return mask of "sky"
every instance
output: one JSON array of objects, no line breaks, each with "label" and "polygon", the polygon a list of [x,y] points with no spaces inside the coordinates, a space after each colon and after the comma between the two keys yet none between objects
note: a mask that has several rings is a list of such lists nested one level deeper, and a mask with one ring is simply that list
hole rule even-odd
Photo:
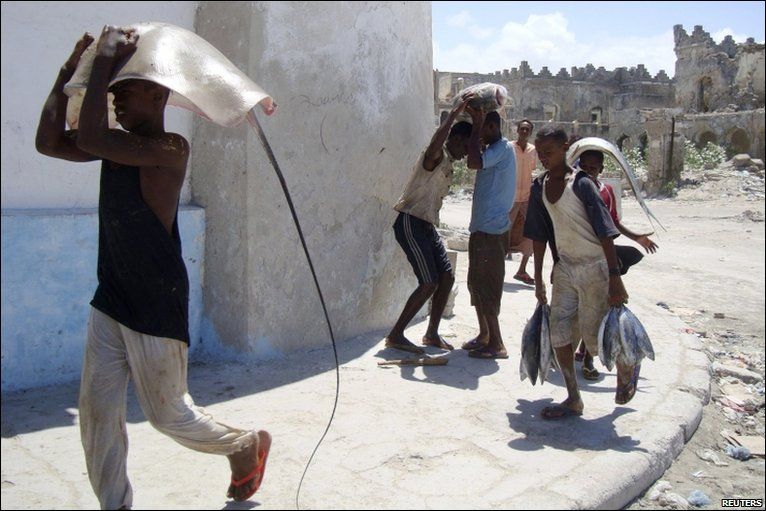
[{"label": "sky", "polygon": [[434,1],[432,5],[433,65],[441,71],[489,73],[517,67],[525,59],[536,73],[545,65],[554,75],[563,67],[569,71],[572,66],[582,67],[589,63],[612,70],[618,67],[634,67],[642,63],[653,76],[662,69],[671,77],[675,74],[673,26],[680,23],[689,35],[696,25],[701,25],[717,43],[729,34],[738,42],[744,42],[749,36],[762,43],[764,39],[765,3],[760,1],[641,1],[592,2],[588,1],[515,2],[448,2]]}]

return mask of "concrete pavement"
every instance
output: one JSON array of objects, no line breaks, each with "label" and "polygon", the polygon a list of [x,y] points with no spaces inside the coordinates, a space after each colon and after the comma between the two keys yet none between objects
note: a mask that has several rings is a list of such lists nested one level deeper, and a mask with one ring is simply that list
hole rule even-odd
[{"label": "concrete pavement", "polygon": [[[656,349],[656,361],[644,362],[637,395],[627,406],[614,405],[615,376],[596,363],[603,376],[599,382],[580,381],[586,408],[582,417],[546,422],[539,417],[543,407],[566,397],[561,376],[556,371],[544,386],[519,381],[520,335],[535,305],[533,288],[510,279],[519,262],[507,261],[505,290],[500,321],[511,359],[496,361],[474,360],[460,349],[450,353],[448,366],[379,368],[377,361],[410,355],[383,347],[384,331],[340,342],[341,374],[340,398],[336,418],[305,479],[299,505],[304,509],[351,509],[618,508],[630,501],[663,473],[695,430],[709,396],[708,361],[697,338],[685,332],[685,325],[669,312],[636,295],[628,305],[646,327]],[[295,493],[303,468],[329,417],[335,390],[334,361],[329,346],[270,362],[237,365],[218,363],[191,366],[189,373],[190,390],[196,401],[223,423],[270,430],[274,444],[262,489],[247,503],[227,502],[228,466],[224,458],[189,451],[160,434],[146,422],[131,393],[128,403],[129,473],[134,488],[134,509],[295,509]],[[2,507],[20,509],[69,509],[98,507],[87,478],[77,422],[77,383],[5,395],[2,401]],[[456,315],[442,323],[442,334],[456,346],[475,335],[478,325],[465,288],[467,253],[458,256]],[[427,326],[423,320],[407,329],[408,337],[417,343]],[[325,325],[316,325],[317,335],[326,336]]]}]

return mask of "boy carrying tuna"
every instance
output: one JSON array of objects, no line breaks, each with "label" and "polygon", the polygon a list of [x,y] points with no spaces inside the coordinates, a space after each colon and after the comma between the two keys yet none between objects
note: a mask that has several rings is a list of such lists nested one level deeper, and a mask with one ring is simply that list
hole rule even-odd
[{"label": "boy carrying tuna", "polygon": [[[533,181],[523,235],[533,241],[535,292],[539,303],[547,303],[546,287],[543,278],[543,262],[547,244],[551,247],[554,263],[551,279],[552,289],[550,320],[551,343],[565,380],[568,396],[562,403],[544,408],[541,415],[547,420],[582,414],[584,406],[578,388],[574,366],[574,343],[582,338],[591,354],[597,352],[597,334],[600,323],[609,307],[627,303],[628,295],[621,279],[618,260],[613,241],[619,234],[593,180],[584,172],[575,172],[566,162],[566,155],[569,145],[566,131],[546,126],[538,132],[535,143],[540,161],[547,171]],[[635,394],[638,375],[637,367],[627,366],[618,362],[615,404],[627,404]]]}]

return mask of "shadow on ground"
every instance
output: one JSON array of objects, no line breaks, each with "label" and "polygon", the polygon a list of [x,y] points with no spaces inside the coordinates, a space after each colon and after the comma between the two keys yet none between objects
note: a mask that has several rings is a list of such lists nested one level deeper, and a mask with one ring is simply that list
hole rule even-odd
[{"label": "shadow on ground", "polygon": [[[327,346],[305,351],[296,351],[280,359],[253,363],[235,363],[225,362],[193,363],[188,366],[188,381],[189,391],[196,404],[203,407],[279,387],[323,373],[335,370],[335,359],[328,339]],[[74,424],[77,416],[79,381],[2,394],[2,417],[0,433],[3,438],[10,438],[22,434]],[[361,356],[381,341],[385,334],[374,332],[339,342],[337,346],[339,363],[343,365]],[[131,384],[128,393],[127,418],[128,423],[144,422],[145,418],[136,399]]]},{"label": "shadow on ground", "polygon": [[517,407],[518,413],[507,413],[510,429],[517,433],[522,433],[526,437],[513,440],[507,444],[512,449],[523,451],[534,451],[542,449],[546,446],[567,451],[582,449],[594,451],[648,452],[639,446],[640,442],[629,436],[619,436],[614,425],[615,420],[625,414],[635,412],[633,408],[617,407],[609,414],[592,420],[581,417],[568,417],[556,420],[546,420],[541,417],[541,412],[545,407],[553,404],[553,399],[547,398],[534,401],[519,399]]}]

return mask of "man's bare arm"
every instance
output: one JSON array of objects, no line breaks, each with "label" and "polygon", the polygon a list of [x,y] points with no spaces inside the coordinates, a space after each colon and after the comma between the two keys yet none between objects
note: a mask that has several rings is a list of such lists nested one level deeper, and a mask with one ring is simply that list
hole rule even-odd
[{"label": "man's bare arm", "polygon": [[427,171],[433,171],[440,162],[443,156],[442,149],[448,137],[452,125],[457,117],[464,109],[467,104],[474,96],[471,92],[463,96],[456,106],[452,109],[447,117],[437,130],[432,138],[428,147],[425,153],[423,165]]},{"label": "man's bare arm", "polygon": [[41,154],[70,161],[82,162],[97,160],[97,157],[82,150],[77,145],[77,130],[66,130],[66,112],[69,98],[63,91],[64,86],[72,77],[83,53],[94,39],[89,33],[85,33],[81,39],[77,42],[72,53],[60,70],[57,78],[43,108],[38,126],[36,137],[36,148]]},{"label": "man's bare arm", "polygon": [[477,110],[470,107],[466,107],[466,111],[471,115],[473,122],[472,130],[467,147],[467,167],[474,170],[481,170],[482,164],[480,138],[482,133],[485,116],[485,113],[481,110]]},{"label": "man's bare arm", "polygon": [[[610,270],[609,281],[609,295],[608,299],[609,305],[618,306],[628,302],[628,294],[626,290],[619,274],[613,275]],[[619,269],[619,264],[618,259],[612,238],[609,237],[600,239],[600,240],[609,269]]]},{"label": "man's bare arm", "polygon": [[617,221],[615,225],[622,234],[641,245],[647,253],[654,253],[658,249],[658,245],[648,237],[654,233],[639,234],[635,233],[624,226],[621,222]]},{"label": "man's bare arm", "polygon": [[543,267],[544,257],[546,250],[546,242],[544,242],[533,240],[534,271],[535,289],[535,293],[536,297],[541,304],[547,304],[546,288],[543,277]]},{"label": "man's bare arm", "polygon": [[143,136],[120,130],[110,129],[108,125],[107,92],[109,82],[117,65],[136,51],[137,36],[134,31],[108,26],[104,28],[98,43],[97,52],[81,111],[78,145],[81,149],[102,158],[124,165],[144,167],[153,166],[167,168],[185,169],[189,151],[188,142],[180,135],[166,134],[157,138]]}]

